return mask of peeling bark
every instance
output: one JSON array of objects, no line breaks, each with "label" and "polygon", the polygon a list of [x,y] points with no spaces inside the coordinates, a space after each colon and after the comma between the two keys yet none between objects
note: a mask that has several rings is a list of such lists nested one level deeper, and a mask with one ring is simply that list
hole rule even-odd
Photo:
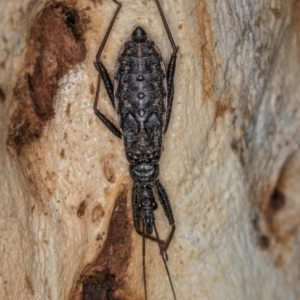
[{"label": "peeling bark", "polygon": [[54,116],[53,103],[58,87],[58,81],[71,69],[78,63],[84,60],[86,56],[86,52],[83,35],[84,31],[83,24],[76,10],[60,2],[54,2],[43,9],[33,20],[27,42],[23,69],[21,70],[13,91],[17,106],[11,121],[11,128],[8,139],[9,144],[19,150],[24,144],[32,142],[33,138],[38,138],[42,132],[44,124]]},{"label": "peeling bark", "polygon": [[[300,298],[299,278],[300,226],[299,177],[300,87],[298,80],[300,73],[300,6],[297,0],[234,1],[161,0],[174,38],[180,49],[175,80],[175,95],[170,125],[164,141],[164,151],[160,166],[160,178],[170,198],[177,228],[168,252],[168,263],[178,299],[233,299],[296,300]],[[131,209],[131,181],[121,141],[114,138],[94,115],[93,106],[97,75],[93,62],[116,6],[111,0],[50,2],[14,0],[0,2],[0,101],[1,217],[0,299],[143,299],[141,238],[134,232]],[[102,57],[111,77],[119,50],[136,25],[142,26],[161,50],[166,63],[172,51],[154,1],[120,0],[123,6]],[[157,244],[149,241],[147,245],[146,267],[149,299],[173,299]],[[117,125],[117,117],[102,86],[99,107]],[[160,207],[155,219],[163,237],[168,228]]]}]

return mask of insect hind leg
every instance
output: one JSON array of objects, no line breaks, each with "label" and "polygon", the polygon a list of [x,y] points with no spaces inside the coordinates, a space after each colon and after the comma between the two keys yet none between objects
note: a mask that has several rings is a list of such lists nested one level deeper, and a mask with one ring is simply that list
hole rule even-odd
[{"label": "insect hind leg", "polygon": [[173,49],[173,54],[176,54],[178,51],[178,47],[176,46],[170,30],[164,14],[160,4],[158,0],[155,0],[157,6],[159,11],[159,13],[161,17],[166,31],[171,44]]},{"label": "insect hind leg", "polygon": [[144,231],[145,233],[145,227],[143,223],[143,231],[142,244],[142,248],[143,264],[143,274],[144,290],[145,300],[147,300],[147,291],[146,274],[146,243],[145,236]]},{"label": "insect hind leg", "polygon": [[97,53],[96,58],[95,66],[98,72],[99,72],[98,77],[97,86],[94,103],[94,111],[97,116],[102,122],[113,134],[119,138],[121,138],[122,134],[120,130],[102,113],[97,108],[99,97],[100,91],[101,77],[102,77],[106,91],[107,91],[109,98],[114,108],[115,108],[114,102],[113,87],[112,83],[110,79],[107,71],[105,67],[100,60],[100,56],[103,50],[114,23],[122,5],[115,0],[113,0],[118,6],[107,30],[104,38],[101,44]]},{"label": "insect hind leg", "polygon": [[158,0],[154,0],[157,6],[164,25],[166,31],[173,50],[173,52],[169,61],[167,71],[167,103],[166,116],[166,120],[164,126],[164,134],[167,131],[171,114],[173,100],[174,94],[174,82],[173,84],[174,79],[176,63],[178,48],[175,43],[167,22],[164,14],[160,4]]},{"label": "insect hind leg", "polygon": [[118,6],[114,14],[109,26],[107,30],[104,38],[100,46],[96,56],[96,60],[99,61],[100,59],[101,54],[107,41],[112,28],[114,24],[118,14],[122,6],[122,4],[115,0],[111,0],[114,2],[118,5]]},{"label": "insect hind leg", "polygon": [[176,296],[173,284],[170,273],[167,263],[167,256],[162,244],[159,237],[158,231],[154,222],[153,223],[153,224],[155,235],[158,241],[158,244],[160,252],[165,268],[169,281],[173,296],[174,300],[178,299],[176,297]]},{"label": "insect hind leg", "polygon": [[146,238],[157,243],[158,245],[159,243],[162,247],[163,252],[162,254],[164,257],[166,261],[168,261],[168,257],[165,247],[166,242],[160,239],[159,239],[156,237],[149,235],[144,232],[140,230],[140,228],[135,227],[136,232],[144,238]]}]

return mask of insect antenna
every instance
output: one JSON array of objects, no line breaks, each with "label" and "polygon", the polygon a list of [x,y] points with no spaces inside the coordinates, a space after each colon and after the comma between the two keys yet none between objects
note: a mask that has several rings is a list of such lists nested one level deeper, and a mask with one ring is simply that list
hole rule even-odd
[{"label": "insect antenna", "polygon": [[146,276],[146,265],[145,261],[146,253],[146,244],[145,231],[145,227],[143,222],[143,227],[142,244],[142,248],[143,264],[143,276],[144,288],[145,300],[147,300],[147,293]]},{"label": "insect antenna", "polygon": [[159,237],[158,232],[154,221],[153,224],[153,225],[157,241],[160,250],[160,254],[162,258],[165,268],[169,281],[173,295],[174,299],[175,300],[177,299],[176,296],[172,281],[169,270],[167,265],[167,261],[166,259],[167,255],[165,258],[166,253],[163,249],[161,241]]}]

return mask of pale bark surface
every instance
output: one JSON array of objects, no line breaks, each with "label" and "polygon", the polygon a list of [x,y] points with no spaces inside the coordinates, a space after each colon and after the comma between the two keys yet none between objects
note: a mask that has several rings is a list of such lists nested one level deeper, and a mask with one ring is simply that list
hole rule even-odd
[{"label": "pale bark surface", "polygon": [[[164,141],[164,150],[160,166],[160,178],[169,196],[177,226],[176,233],[169,249],[169,265],[178,299],[243,300],[300,300],[300,237],[298,228],[300,224],[300,135],[300,30],[300,1],[264,0],[243,1],[231,0],[160,0],[166,15],[175,40],[180,49],[175,79],[175,95],[170,125]],[[35,17],[47,4],[42,1],[2,1],[0,3],[0,125],[1,195],[0,228],[0,300],[30,299],[43,300],[80,299],[80,275],[89,274],[96,268],[100,273],[108,266],[122,288],[116,292],[120,299],[143,299],[141,239],[133,229],[131,210],[131,181],[122,141],[114,137],[94,115],[93,106],[97,75],[93,61],[116,6],[111,0],[66,2],[84,19],[86,56],[84,60],[68,70],[59,80],[53,104],[55,115],[44,124],[41,136],[25,143],[17,152],[16,147],[7,143],[14,113],[20,108],[20,101],[14,91],[26,66],[26,56],[30,27]],[[103,61],[112,77],[118,51],[137,25],[142,26],[159,47],[167,64],[171,51],[170,45],[153,1],[121,0],[123,6],[103,55]],[[173,299],[156,243],[147,242],[147,274],[149,299]],[[117,118],[102,87],[99,106],[116,124]],[[162,211],[156,217],[159,228],[168,227]],[[116,225],[111,230],[113,237],[107,236],[108,228],[112,215]],[[109,249],[103,250],[105,241],[110,239]],[[98,256],[100,263],[95,266]],[[118,206],[114,207],[117,198]]]}]

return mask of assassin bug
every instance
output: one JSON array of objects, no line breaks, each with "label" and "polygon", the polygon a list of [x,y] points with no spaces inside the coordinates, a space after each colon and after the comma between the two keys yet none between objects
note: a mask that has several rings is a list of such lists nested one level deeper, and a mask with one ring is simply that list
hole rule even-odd
[{"label": "assassin bug", "polygon": [[[118,5],[116,10],[97,53],[96,57],[95,66],[99,74],[94,104],[94,111],[97,116],[112,133],[119,138],[123,137],[126,156],[129,163],[129,169],[130,175],[133,180],[132,197],[132,205],[134,226],[138,234],[143,236],[143,272],[145,299],[147,299],[147,292],[145,266],[145,237],[158,243],[160,251],[170,284],[174,299],[177,299],[167,265],[167,256],[166,251],[172,239],[175,229],[175,224],[169,200],[166,191],[158,179],[159,171],[159,160],[161,156],[163,137],[167,130],[171,113],[174,90],[173,82],[178,49],[174,41],[163,12],[159,2],[155,0],[158,9],[173,50],[168,66],[167,71],[158,48],[141,27],[136,27],[130,37],[120,50],[114,72],[114,85],[110,79],[107,71],[100,58],[102,52],[122,5],[117,0],[112,0]],[[121,131],[103,114],[97,108],[99,96],[101,79],[102,79],[112,105],[117,113]],[[154,197],[153,188],[157,191],[158,197],[170,225],[171,230],[165,242],[160,239],[155,223],[154,212],[158,207]]]}]

